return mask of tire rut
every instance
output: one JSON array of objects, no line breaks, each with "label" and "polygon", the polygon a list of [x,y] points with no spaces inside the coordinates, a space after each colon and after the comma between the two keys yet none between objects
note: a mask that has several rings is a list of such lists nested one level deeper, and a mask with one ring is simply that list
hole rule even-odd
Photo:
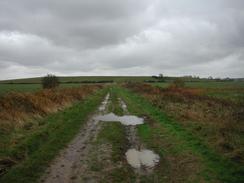
[{"label": "tire rut", "polygon": [[[90,117],[85,126],[85,127],[81,128],[78,134],[66,148],[62,150],[58,157],[54,160],[50,166],[46,171],[44,175],[40,180],[40,182],[49,183],[70,183],[81,182],[81,177],[77,176],[84,169],[86,165],[83,163],[87,156],[92,145],[92,142],[96,137],[101,127],[98,121],[94,119],[95,114]],[[107,94],[104,100],[98,109],[98,114],[105,113],[107,109],[108,100],[110,96]]]}]

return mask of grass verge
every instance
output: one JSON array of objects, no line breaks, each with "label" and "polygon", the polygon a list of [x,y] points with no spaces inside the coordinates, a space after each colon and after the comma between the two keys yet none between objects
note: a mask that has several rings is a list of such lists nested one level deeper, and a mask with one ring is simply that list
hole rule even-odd
[{"label": "grass verge", "polygon": [[88,97],[83,101],[76,104],[69,108],[49,116],[40,120],[40,124],[44,124],[38,130],[26,135],[26,136],[21,143],[13,148],[8,150],[7,154],[11,157],[22,159],[22,161],[11,168],[5,175],[0,178],[0,182],[9,183],[22,183],[37,182],[38,179],[42,174],[48,165],[51,160],[57,155],[60,149],[64,148],[66,144],[71,141],[73,137],[77,134],[80,128],[85,122],[89,114],[95,110],[100,103],[104,96],[106,91],[105,89],[99,91],[93,95]]},{"label": "grass verge", "polygon": [[[153,148],[162,157],[166,156],[167,153],[171,153],[176,156],[182,152],[187,153],[191,153],[199,159],[201,163],[201,171],[199,172],[199,176],[203,176],[206,182],[221,182],[236,183],[244,181],[243,172],[243,167],[232,162],[218,154],[214,150],[210,148],[196,136],[183,127],[178,123],[171,119],[159,109],[155,107],[148,101],[142,97],[131,92],[125,89],[118,89],[118,91],[123,98],[126,102],[128,106],[128,110],[132,113],[139,115],[146,115],[150,117],[155,123],[150,125],[150,123],[140,126],[138,131],[141,138],[148,146]],[[192,180],[186,180],[192,182],[200,182],[199,177],[197,177]],[[171,144],[166,144],[165,141],[172,142]]]},{"label": "grass verge", "polygon": [[[134,173],[132,169],[127,163],[125,159],[125,151],[126,153],[128,141],[126,137],[125,126],[124,126],[118,122],[104,122],[101,130],[99,134],[98,133],[97,142],[99,144],[108,144],[112,145],[111,159],[113,163],[113,167],[111,170],[103,172],[103,177],[101,181],[99,182],[133,182],[135,181],[135,177]],[[104,169],[107,167],[103,167]]]},{"label": "grass verge", "polygon": [[124,125],[123,127],[119,122],[104,122],[103,125],[102,129],[99,133],[97,140],[98,143],[106,143],[106,142],[112,145],[112,161],[115,162],[120,161],[124,158],[124,154],[126,150],[127,142]]}]

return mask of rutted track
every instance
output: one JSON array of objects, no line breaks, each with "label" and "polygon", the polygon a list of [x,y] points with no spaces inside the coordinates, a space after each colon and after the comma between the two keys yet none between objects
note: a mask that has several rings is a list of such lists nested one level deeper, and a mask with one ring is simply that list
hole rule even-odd
[{"label": "rutted track", "polygon": [[[140,179],[141,175],[145,175],[150,174],[153,170],[154,166],[159,162],[160,157],[152,151],[145,148],[143,144],[140,141],[137,135],[137,130],[135,125],[130,125],[126,127],[126,131],[130,149],[126,152],[126,157],[129,164],[133,167],[134,167],[134,170],[137,175],[136,177],[137,177],[136,181],[140,183]],[[119,97],[119,102],[125,114],[129,114],[126,103],[120,98]]]},{"label": "rutted track", "polygon": [[[100,128],[99,121],[95,120],[94,121],[94,116],[91,116],[87,122],[85,127],[81,129],[79,133],[75,138],[60,154],[53,162],[44,175],[40,180],[41,182],[50,183],[67,183],[80,182],[81,177],[77,176],[78,175],[83,175],[81,174],[80,174],[86,165],[82,163],[84,161],[88,154],[91,147],[91,143],[96,136]],[[105,98],[100,107],[97,113],[105,113],[107,105],[109,98],[109,93]]]},{"label": "rutted track", "polygon": [[[68,145],[66,149],[62,150],[60,154],[52,163],[40,180],[40,182],[51,183],[67,183],[90,182],[99,182],[101,177],[105,174],[118,168],[129,165],[134,168],[134,174],[136,178],[136,182],[140,182],[141,177],[151,173],[154,167],[159,162],[159,156],[155,154],[151,151],[146,149],[140,141],[137,135],[137,130],[136,125],[143,124],[143,119],[136,116],[130,115],[127,109],[127,106],[121,98],[117,98],[119,106],[123,111],[124,116],[118,116],[108,110],[108,104],[110,101],[110,94],[107,95],[102,103],[99,107],[97,112],[91,116],[84,127],[80,129],[79,133],[72,142]],[[111,161],[111,152],[112,154],[111,144],[105,144],[98,146],[96,145],[97,136],[101,130],[102,126],[101,121],[119,122],[123,125],[125,125],[125,134],[128,141],[127,142],[128,151],[124,153],[122,159],[127,160],[128,164],[126,165],[126,161],[116,164]],[[106,163],[106,168],[99,171],[92,170],[91,167],[95,168],[97,162],[91,159],[95,157],[103,164]],[[115,105],[111,100],[111,105]]]}]

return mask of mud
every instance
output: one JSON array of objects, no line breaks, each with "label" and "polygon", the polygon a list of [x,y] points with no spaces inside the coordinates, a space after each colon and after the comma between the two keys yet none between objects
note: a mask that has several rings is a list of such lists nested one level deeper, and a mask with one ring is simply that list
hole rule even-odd
[{"label": "mud", "polygon": [[[144,148],[143,145],[144,144],[141,144],[136,134],[136,126],[132,125],[129,125],[126,129],[127,133],[127,137],[129,142],[130,148],[125,154],[127,162],[134,168],[137,170],[134,172],[141,174],[146,174],[152,172],[154,166],[158,164],[160,160],[160,157],[152,151]],[[128,113],[127,106],[124,101],[120,98],[118,99],[122,108],[124,112],[124,113]]]},{"label": "mud", "polygon": [[106,107],[108,104],[110,96],[110,94],[108,93],[105,98],[101,105],[100,105],[98,110],[101,112],[104,112],[106,108]]},{"label": "mud", "polygon": [[124,112],[127,114],[128,112],[126,103],[120,98],[118,98],[120,105]]},{"label": "mud", "polygon": [[[99,121],[95,120],[92,115],[87,122],[84,128],[81,128],[80,132],[75,138],[60,154],[52,163],[50,167],[46,171],[44,175],[40,180],[40,182],[51,183],[72,183],[81,182],[82,177],[76,176],[81,174],[82,170],[86,168],[87,165],[83,163],[87,158],[89,153],[92,146],[92,143],[96,137],[100,129]],[[104,100],[98,109],[98,114],[106,113],[107,106],[109,99],[109,95],[108,93]]]},{"label": "mud", "polygon": [[[72,142],[68,145],[66,149],[62,150],[60,154],[52,163],[40,180],[40,182],[51,183],[67,183],[90,182],[98,182],[104,173],[122,165],[113,165],[111,158],[112,148],[110,144],[105,144],[100,147],[95,144],[96,138],[101,128],[101,122],[119,122],[126,126],[126,132],[129,144],[128,143],[129,150],[125,154],[125,159],[127,160],[128,164],[135,168],[135,173],[144,174],[150,172],[159,161],[159,156],[151,151],[144,148],[140,142],[136,134],[136,125],[144,124],[144,119],[129,114],[125,103],[122,99],[118,99],[125,116],[118,116],[113,113],[108,113],[108,105],[110,101],[110,94],[107,94],[97,111],[94,115],[90,117],[86,124]],[[100,168],[105,167],[107,168]]]}]

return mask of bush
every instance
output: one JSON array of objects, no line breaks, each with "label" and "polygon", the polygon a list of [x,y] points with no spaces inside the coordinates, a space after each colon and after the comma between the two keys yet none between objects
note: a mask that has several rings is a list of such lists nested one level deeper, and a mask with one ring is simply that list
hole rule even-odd
[{"label": "bush", "polygon": [[42,87],[45,89],[49,89],[53,88],[58,87],[59,83],[58,77],[54,76],[56,75],[48,74],[47,76],[43,77],[42,82]]},{"label": "bush", "polygon": [[185,83],[183,79],[179,78],[175,79],[171,85],[171,87],[179,88],[183,88],[185,85]]}]

